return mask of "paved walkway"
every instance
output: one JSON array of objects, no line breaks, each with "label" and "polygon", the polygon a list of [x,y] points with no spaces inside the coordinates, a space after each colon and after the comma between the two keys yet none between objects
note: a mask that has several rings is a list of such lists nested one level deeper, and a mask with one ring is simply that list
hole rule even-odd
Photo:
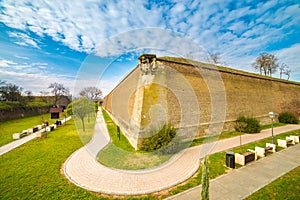
[{"label": "paved walkway", "polygon": [[[298,144],[294,146],[289,147],[285,150],[272,154],[266,157],[250,163],[243,167],[235,170],[227,174],[218,177],[210,181],[210,200],[219,199],[238,200],[243,199],[270,183],[276,179],[292,170],[300,165],[300,145]],[[199,200],[201,192],[201,186],[198,186],[189,190],[174,196],[167,198],[169,200]],[[295,190],[290,192],[296,192]]]},{"label": "paved walkway", "polygon": [[[99,192],[108,194],[127,195],[133,195],[146,194],[162,190],[173,186],[186,180],[196,172],[200,163],[199,158],[201,158],[207,153],[211,154],[235,147],[240,145],[240,137],[231,138],[210,143],[187,149],[174,156],[169,162],[158,167],[147,170],[119,170],[106,167],[100,164],[96,159],[96,157],[99,151],[109,143],[109,135],[101,112],[98,112],[97,121],[95,128],[95,133],[90,143],[73,153],[67,160],[64,165],[64,174],[71,182],[78,186],[95,192]],[[270,136],[270,130],[264,130],[258,134],[251,134],[242,136],[242,143],[244,144],[265,138]],[[289,125],[282,127],[274,128],[274,135],[293,130],[300,129],[300,125]]]},{"label": "paved walkway", "polygon": [[[9,143],[0,147],[0,156],[1,156],[6,153],[22,145],[35,138],[36,138],[36,134],[42,131],[41,129],[40,131],[31,134],[22,138]],[[71,118],[72,117],[68,117],[67,119],[66,117],[66,121],[70,120]],[[64,120],[63,118],[62,123],[65,123],[65,119]]]}]

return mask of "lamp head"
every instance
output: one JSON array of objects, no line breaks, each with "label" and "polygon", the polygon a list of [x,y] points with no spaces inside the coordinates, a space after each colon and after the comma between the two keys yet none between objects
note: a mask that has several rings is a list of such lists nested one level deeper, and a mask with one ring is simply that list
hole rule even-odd
[{"label": "lamp head", "polygon": [[274,119],[276,114],[275,112],[269,112],[269,117],[272,119]]}]

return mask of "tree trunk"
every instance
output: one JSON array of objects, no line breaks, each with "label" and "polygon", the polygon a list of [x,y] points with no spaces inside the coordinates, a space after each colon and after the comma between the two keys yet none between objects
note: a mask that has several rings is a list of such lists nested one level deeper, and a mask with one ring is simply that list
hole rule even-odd
[{"label": "tree trunk", "polygon": [[209,157],[205,156],[202,170],[202,179],[201,183],[202,185],[202,189],[201,194],[202,200],[209,200],[209,171],[208,162],[208,158]]},{"label": "tree trunk", "polygon": [[80,118],[82,122],[83,133],[84,131],[85,133],[85,127],[84,118]]}]

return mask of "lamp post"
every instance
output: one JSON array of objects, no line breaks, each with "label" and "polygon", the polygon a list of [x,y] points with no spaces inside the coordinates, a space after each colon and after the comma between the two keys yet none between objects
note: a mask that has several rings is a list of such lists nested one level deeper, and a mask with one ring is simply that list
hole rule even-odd
[{"label": "lamp post", "polygon": [[276,113],[274,112],[269,112],[269,117],[271,118],[272,122],[272,144],[274,144],[274,139],[273,130],[274,124],[274,120]]}]

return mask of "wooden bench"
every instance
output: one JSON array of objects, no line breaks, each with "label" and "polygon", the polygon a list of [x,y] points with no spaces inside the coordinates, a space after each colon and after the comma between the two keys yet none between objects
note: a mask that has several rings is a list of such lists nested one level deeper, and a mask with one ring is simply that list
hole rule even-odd
[{"label": "wooden bench", "polygon": [[294,140],[295,143],[299,143],[299,136],[290,135],[290,138]]},{"label": "wooden bench", "polygon": [[50,132],[54,130],[54,126],[52,125],[48,126],[46,128],[47,133],[48,132]]},{"label": "wooden bench", "polygon": [[21,137],[21,133],[14,133],[12,136],[14,140],[22,138]]},{"label": "wooden bench", "polygon": [[256,146],[255,149],[256,154],[257,152],[257,156],[261,157],[265,157],[265,154],[268,152],[274,152],[272,153],[276,152],[276,146],[275,144],[267,143],[266,142],[266,147],[262,148],[264,147],[260,147]]},{"label": "wooden bench", "polygon": [[12,135],[13,139],[19,139],[23,137],[28,135],[28,131],[27,130],[23,130],[22,133],[15,133]]},{"label": "wooden bench", "polygon": [[27,128],[28,134],[32,134],[33,132],[33,128],[29,128],[28,130]]},{"label": "wooden bench", "polygon": [[246,165],[247,163],[255,160],[255,153],[248,151],[249,152],[245,152],[241,154],[239,153],[235,153],[235,163],[237,163],[241,165]]},{"label": "wooden bench", "polygon": [[36,133],[36,137],[39,138],[40,138],[47,135],[47,133],[46,129],[44,129],[40,130],[40,131]]},{"label": "wooden bench", "polygon": [[285,140],[281,139],[277,139],[278,146],[282,147],[283,148],[287,148],[289,144],[290,145],[294,144],[293,145],[296,143],[295,142],[293,137],[286,136],[286,139]]},{"label": "wooden bench", "polygon": [[33,133],[37,132],[39,130],[37,126],[33,128]]},{"label": "wooden bench", "polygon": [[246,150],[255,154],[255,159],[254,160],[256,161],[258,157],[257,156],[257,152],[256,151],[251,149],[248,149]]}]

